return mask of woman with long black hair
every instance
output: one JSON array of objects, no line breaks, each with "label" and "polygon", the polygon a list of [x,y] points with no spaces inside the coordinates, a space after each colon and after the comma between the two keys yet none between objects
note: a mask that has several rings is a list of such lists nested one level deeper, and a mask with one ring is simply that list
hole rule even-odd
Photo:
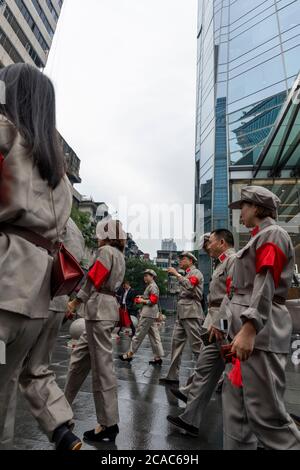
[{"label": "woman with long black hair", "polygon": [[[16,391],[24,361],[29,355],[41,333],[47,320],[50,300],[50,285],[53,257],[37,243],[28,240],[29,230],[31,239],[39,235],[54,243],[64,230],[71,211],[72,197],[69,183],[65,173],[64,157],[62,152],[56,127],[55,94],[51,81],[37,69],[27,64],[15,64],[0,70],[1,90],[6,92],[1,96],[0,111],[0,303],[0,340],[6,345],[6,363],[0,367],[0,445],[6,448],[12,445],[14,422],[14,409],[10,405],[13,397],[12,390]],[[49,412],[49,423],[44,422],[44,430],[55,443],[58,449],[78,449],[82,442],[70,431],[72,412],[63,394],[51,394],[57,385],[54,381],[45,398],[45,404]]]}]

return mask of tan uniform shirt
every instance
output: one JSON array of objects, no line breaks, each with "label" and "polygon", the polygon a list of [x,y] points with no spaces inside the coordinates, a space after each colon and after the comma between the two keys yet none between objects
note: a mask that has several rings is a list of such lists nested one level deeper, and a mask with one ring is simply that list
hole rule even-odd
[{"label": "tan uniform shirt", "polygon": [[159,289],[155,281],[152,281],[146,288],[143,295],[143,298],[147,300],[147,304],[144,305],[141,311],[141,316],[145,318],[152,318],[156,319],[158,317],[159,313],[158,301],[159,299]]},{"label": "tan uniform shirt", "polygon": [[88,273],[86,281],[77,296],[80,299],[85,303],[85,320],[104,320],[119,321],[119,304],[116,298],[112,296],[97,291],[103,289],[115,293],[119,288],[123,281],[125,273],[125,261],[124,254],[116,248],[108,245],[99,248],[95,264]]},{"label": "tan uniform shirt", "polygon": [[182,319],[195,318],[203,319],[204,317],[202,308],[201,303],[203,295],[203,283],[204,281],[202,273],[193,265],[192,268],[188,270],[184,276],[179,277],[179,281],[180,287],[179,297],[177,305],[177,313],[178,319]]},{"label": "tan uniform shirt", "polygon": [[[0,171],[0,223],[7,223],[27,228],[42,235],[52,241],[57,239],[55,219],[48,182],[42,179],[29,151],[26,147],[24,140],[13,125],[0,114],[0,151],[4,158]],[[33,318],[47,318],[50,299],[50,280],[52,264],[52,259],[46,251],[17,236],[0,233],[0,309],[17,313]],[[71,212],[72,200],[71,185],[65,175],[53,192],[53,196],[57,219],[59,236],[63,231]]]},{"label": "tan uniform shirt", "polygon": [[257,331],[255,346],[256,349],[277,353],[289,353],[292,328],[292,320],[286,307],[281,301],[287,298],[288,290],[292,282],[294,267],[294,249],[288,233],[271,218],[266,218],[262,222],[257,233],[253,236],[245,247],[237,253],[234,266],[233,281],[234,294],[231,303],[224,301],[221,308],[225,305],[225,310],[229,316],[231,324],[229,335],[233,338],[239,331],[244,321],[248,319],[253,321]]},{"label": "tan uniform shirt", "polygon": [[230,281],[232,280],[234,264],[236,252],[234,248],[230,248],[219,257],[219,263],[213,273],[209,288],[208,303],[208,313],[204,322],[203,327],[208,328],[214,323],[218,320],[219,311],[223,300],[227,293],[230,286]]}]

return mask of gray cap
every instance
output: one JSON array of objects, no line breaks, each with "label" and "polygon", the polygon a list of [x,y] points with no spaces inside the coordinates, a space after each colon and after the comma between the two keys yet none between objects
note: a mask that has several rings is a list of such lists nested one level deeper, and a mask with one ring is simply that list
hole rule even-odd
[{"label": "gray cap", "polygon": [[184,251],[186,252],[184,252],[179,255],[179,259],[180,258],[186,257],[190,259],[194,262],[197,263],[198,261],[196,257],[190,252]]},{"label": "gray cap", "polygon": [[279,198],[273,193],[267,189],[263,187],[259,186],[246,186],[241,191],[241,199],[237,201],[232,202],[229,206],[230,209],[241,209],[242,202],[248,202],[277,212],[279,206],[281,202]]},{"label": "gray cap", "polygon": [[148,274],[154,277],[155,278],[157,277],[157,273],[153,270],[152,269],[148,269],[144,271],[144,274]]}]

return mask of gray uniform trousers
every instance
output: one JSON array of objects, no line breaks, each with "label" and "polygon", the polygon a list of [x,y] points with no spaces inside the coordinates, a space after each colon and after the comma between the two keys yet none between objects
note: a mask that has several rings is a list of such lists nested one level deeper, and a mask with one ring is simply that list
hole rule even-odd
[{"label": "gray uniform trousers", "polygon": [[113,351],[111,335],[116,325],[115,321],[86,321],[86,329],[81,336],[76,346],[72,351],[65,389],[65,395],[69,403],[72,404],[88,374],[92,370],[93,391],[98,423],[104,426],[111,426],[118,423],[119,419],[118,409],[117,384],[113,363]]},{"label": "gray uniform trousers", "polygon": [[202,347],[198,358],[194,373],[193,380],[187,391],[188,401],[184,413],[179,416],[185,422],[195,427],[200,428],[203,416],[204,413],[225,367],[224,362],[220,354],[220,350],[217,342],[210,345]]},{"label": "gray uniform trousers", "polygon": [[26,399],[29,405],[31,413],[36,419],[42,429],[48,436],[51,441],[53,432],[56,428],[65,423],[70,423],[73,418],[73,412],[63,392],[57,384],[55,374],[50,368],[52,355],[62,323],[64,317],[64,313],[53,311],[49,311],[49,315],[36,342],[24,364],[19,380],[20,391]]},{"label": "gray uniform trousers", "polygon": [[[6,364],[0,366],[0,397],[1,401],[0,412],[0,448],[11,448],[13,441],[15,414],[17,388],[19,377],[24,359],[28,354],[34,345],[43,327],[45,319],[34,319],[15,313],[0,310],[0,340],[6,344]],[[3,406],[4,402],[8,405]]]},{"label": "gray uniform trousers", "polygon": [[38,336],[35,336],[35,342],[28,353],[26,358],[23,364],[19,366],[1,394],[1,398],[9,403],[6,412],[6,418],[4,415],[0,442],[5,446],[10,445],[13,441],[15,417],[17,399],[18,381],[21,392],[27,400],[31,414],[35,417],[41,428],[51,441],[53,431],[62,424],[71,422],[73,415],[72,410],[63,393],[56,383],[56,378],[54,372],[49,369],[51,362],[51,357],[64,316],[65,315],[59,312],[49,311],[49,315],[48,319],[42,320],[43,324],[39,332]]},{"label": "gray uniform trousers", "polygon": [[[257,446],[257,438],[266,449],[279,450],[300,450],[300,432],[286,410],[284,403],[285,381],[285,369],[287,361],[287,354],[270,353],[255,349],[249,359],[241,364],[243,381],[243,388],[233,387],[226,375],[223,387],[223,410],[224,450],[255,450]],[[225,370],[231,370],[230,364]]]},{"label": "gray uniform trousers", "polygon": [[150,318],[141,316],[137,327],[135,335],[132,339],[130,347],[130,351],[133,353],[136,353],[145,337],[148,334],[154,356],[157,357],[164,357],[164,352],[159,331],[156,320],[154,318]]},{"label": "gray uniform trousers", "polygon": [[86,329],[91,361],[92,375],[93,391],[97,420],[99,424],[108,427],[115,425],[119,422],[117,383],[113,361],[113,356],[112,333],[116,325],[116,321],[106,320],[86,320]]},{"label": "gray uniform trousers", "polygon": [[91,362],[86,329],[77,341],[76,347],[72,350],[66,383],[64,392],[67,399],[70,404],[72,404],[91,369]]},{"label": "gray uniform trousers", "polygon": [[191,347],[192,351],[195,356],[196,360],[197,360],[200,353],[202,343],[200,333],[201,335],[201,326],[203,322],[201,318],[188,318],[186,319],[177,319],[176,321],[174,330],[172,338],[171,357],[171,362],[167,376],[168,379],[173,380],[179,380],[179,372],[181,361],[181,357],[185,346],[187,341],[188,341]]}]

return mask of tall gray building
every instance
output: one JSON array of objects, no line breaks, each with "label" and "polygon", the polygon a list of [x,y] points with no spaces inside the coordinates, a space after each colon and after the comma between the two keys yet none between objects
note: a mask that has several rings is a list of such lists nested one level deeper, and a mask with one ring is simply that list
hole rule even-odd
[{"label": "tall gray building", "polygon": [[[41,69],[45,67],[63,4],[63,0],[0,0],[0,68],[11,64],[23,62],[28,63]],[[76,154],[61,136],[63,148],[67,163],[67,172],[72,185],[81,182],[79,174],[80,166],[80,161]]]},{"label": "tall gray building", "polygon": [[63,3],[63,0],[0,0],[0,66],[6,66],[13,63],[24,62],[37,66],[39,68],[44,68],[46,64],[48,55],[52,42]]},{"label": "tall gray building", "polygon": [[[237,247],[243,245],[248,237],[248,231],[240,224],[239,211],[228,211],[228,203],[239,195],[242,186],[249,184],[264,185],[278,195],[282,201],[279,213],[279,221],[289,232],[296,247],[300,242],[300,99],[295,99],[300,89],[300,0],[199,0],[197,78],[196,167],[195,202],[195,230],[198,235],[224,226],[233,230]],[[201,260],[202,269],[206,262]],[[207,273],[211,267],[207,264]]]},{"label": "tall gray building", "polygon": [[177,246],[174,240],[175,239],[163,239],[161,245],[161,250],[164,251],[177,251]]}]

